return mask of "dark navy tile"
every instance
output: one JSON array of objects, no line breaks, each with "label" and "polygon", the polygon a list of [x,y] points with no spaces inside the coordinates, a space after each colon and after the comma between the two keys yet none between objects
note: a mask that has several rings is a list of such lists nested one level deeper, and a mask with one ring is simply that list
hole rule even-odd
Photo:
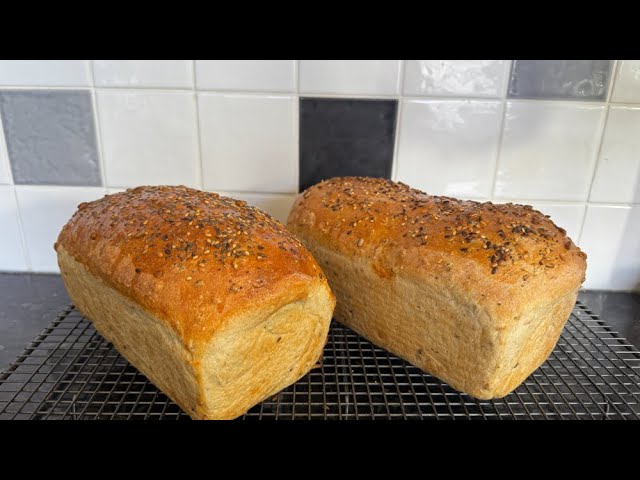
[{"label": "dark navy tile", "polygon": [[0,273],[0,372],[8,366],[26,347],[56,316],[60,311],[71,303],[62,281],[60,275],[26,274],[8,274]]},{"label": "dark navy tile", "polygon": [[392,165],[397,105],[397,100],[331,99],[327,98],[300,98],[300,147],[299,189],[303,190],[324,179],[339,176],[365,176],[390,178]]},{"label": "dark navy tile", "polygon": [[583,303],[602,320],[616,331],[624,338],[636,347],[640,349],[640,293],[618,292],[590,290],[592,291],[580,291],[578,298]]},{"label": "dark navy tile", "polygon": [[549,99],[605,100],[611,72],[611,61],[607,60],[514,60],[511,73],[508,96],[512,98]]},{"label": "dark navy tile", "polygon": [[96,134],[90,93],[86,91],[14,90],[0,91],[0,109],[13,177],[16,184],[73,185],[98,186],[102,184],[96,144]]}]

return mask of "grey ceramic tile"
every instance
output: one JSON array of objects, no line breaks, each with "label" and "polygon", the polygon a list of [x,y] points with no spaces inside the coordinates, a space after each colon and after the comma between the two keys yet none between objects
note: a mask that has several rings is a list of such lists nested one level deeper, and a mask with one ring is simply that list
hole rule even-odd
[{"label": "grey ceramic tile", "polygon": [[508,96],[512,98],[605,100],[611,72],[611,61],[607,60],[514,60],[512,68]]},{"label": "grey ceramic tile", "polygon": [[322,180],[336,176],[346,176],[353,175],[389,178],[391,173],[397,106],[397,100],[374,100],[311,98],[300,98],[300,168],[299,189],[303,190]]},{"label": "grey ceramic tile", "polygon": [[13,177],[16,184],[73,185],[98,186],[102,184],[96,145],[96,138],[90,93],[86,91],[5,90],[0,92],[0,109]]}]

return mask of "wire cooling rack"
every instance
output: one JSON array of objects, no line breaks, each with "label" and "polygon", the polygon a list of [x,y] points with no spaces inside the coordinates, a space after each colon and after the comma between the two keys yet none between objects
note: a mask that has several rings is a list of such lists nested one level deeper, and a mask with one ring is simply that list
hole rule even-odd
[{"label": "wire cooling rack", "polygon": [[[352,331],[333,322],[321,365],[298,382],[258,405],[244,415],[244,419],[543,419],[640,419],[640,352],[614,332],[585,306],[578,301],[551,357],[519,387],[504,399],[481,401],[455,391],[442,382],[370,343]],[[76,309],[69,307],[56,318],[0,376],[0,419],[189,419],[181,410],[123,358]]]}]

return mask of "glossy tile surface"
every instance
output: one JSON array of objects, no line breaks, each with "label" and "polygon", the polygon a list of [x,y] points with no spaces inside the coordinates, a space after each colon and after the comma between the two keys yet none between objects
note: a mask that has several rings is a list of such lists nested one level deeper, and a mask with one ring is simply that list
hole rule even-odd
[{"label": "glossy tile surface", "polygon": [[59,272],[56,255],[53,246],[62,228],[71,217],[80,203],[95,200],[103,197],[105,193],[104,188],[67,187],[16,186],[16,190],[23,230],[32,269],[43,272]]},{"label": "glossy tile surface", "polygon": [[587,289],[640,290],[640,221],[640,207],[589,205],[587,211],[581,239],[580,246],[587,254],[587,280],[583,286]]},{"label": "glossy tile surface", "polygon": [[598,100],[602,101],[606,99],[612,61],[607,60],[514,60],[509,87],[509,98],[575,99],[586,100]]},{"label": "glossy tile surface", "polygon": [[156,92],[144,91],[138,92],[104,91],[98,92],[98,106],[106,175],[106,185],[115,187],[160,184],[183,184],[189,186],[199,186],[199,164],[195,100],[192,93],[182,92]]},{"label": "glossy tile surface", "polygon": [[1,113],[0,115],[0,185],[12,183],[11,178],[10,167],[6,145],[4,137],[4,130],[2,124]]},{"label": "glossy tile surface", "polygon": [[592,186],[590,200],[598,202],[640,203],[640,104],[637,108],[623,107],[610,107],[608,118],[595,176]]},{"label": "glossy tile surface", "polygon": [[[525,199],[513,199],[508,202],[524,205],[529,205],[546,215],[549,215],[551,220],[558,226],[566,230],[569,237],[577,244],[579,240],[581,227],[585,213],[586,206],[583,204],[566,204],[547,202],[538,202]],[[501,200],[496,200],[496,203],[506,203]]]},{"label": "glossy tile surface", "polygon": [[640,103],[640,60],[618,60],[618,71],[615,83],[615,87],[612,96],[612,101],[619,102]]},{"label": "glossy tile surface", "polygon": [[4,370],[53,319],[65,308],[71,303],[59,275],[29,274],[25,273],[15,274],[0,273],[0,372]]},{"label": "glossy tile surface", "polygon": [[295,92],[295,77],[294,60],[197,60],[196,65],[197,89],[214,90],[258,91],[269,92]]},{"label": "glossy tile surface", "polygon": [[397,102],[393,100],[365,100],[300,98],[300,191],[322,180],[336,176],[356,175],[389,178],[392,165]]},{"label": "glossy tile surface", "polygon": [[27,269],[26,257],[23,249],[18,219],[17,205],[15,200],[14,187],[10,186],[0,186],[0,225],[2,232],[0,239],[0,269],[7,271],[23,271]]},{"label": "glossy tile surface", "polygon": [[65,86],[76,87],[89,86],[90,84],[88,65],[87,61],[81,60],[0,60],[0,85],[23,86]]},{"label": "glossy tile surface", "polygon": [[403,92],[406,95],[445,96],[462,96],[501,97],[504,92],[507,79],[509,62],[504,60],[406,60]]},{"label": "glossy tile surface", "polygon": [[604,117],[604,106],[599,106],[545,102],[508,102],[502,143],[495,186],[495,194],[499,197],[534,199],[585,201],[588,195]]},{"label": "glossy tile surface", "polygon": [[95,85],[99,87],[156,87],[193,88],[193,68],[192,61],[186,60],[93,60],[93,69]]},{"label": "glossy tile surface", "polygon": [[410,184],[431,194],[467,197],[490,196],[499,137],[502,108],[500,102],[480,101],[410,101],[405,102],[402,112],[400,139],[396,171],[397,180]]},{"label": "glossy tile surface", "polygon": [[305,93],[367,94],[390,95],[398,93],[399,61],[395,60],[300,60],[300,92]]},{"label": "glossy tile surface", "polygon": [[578,204],[572,205],[547,203],[529,202],[533,207],[546,215],[549,215],[551,220],[558,226],[566,230],[569,237],[576,243],[579,241],[581,228],[586,208],[584,204]]},{"label": "glossy tile surface", "polygon": [[88,91],[7,90],[0,91],[0,111],[14,182],[20,184],[79,185],[95,186],[102,184],[97,148],[91,97]]},{"label": "glossy tile surface", "polygon": [[297,188],[297,156],[294,118],[297,105],[294,97],[282,96],[253,96],[209,94],[200,94],[198,99],[202,148],[203,174],[204,186],[209,189],[227,191],[278,192],[295,192]]},{"label": "glossy tile surface", "polygon": [[269,214],[281,222],[285,225],[290,210],[297,195],[295,194],[263,194],[236,192],[226,192],[218,191],[219,194],[236,199],[245,201],[250,205],[254,206]]}]

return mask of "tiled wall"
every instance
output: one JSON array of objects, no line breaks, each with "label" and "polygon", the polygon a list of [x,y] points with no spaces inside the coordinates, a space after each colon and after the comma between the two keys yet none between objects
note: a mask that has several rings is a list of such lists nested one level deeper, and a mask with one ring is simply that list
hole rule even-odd
[{"label": "tiled wall", "polygon": [[586,288],[628,290],[640,288],[640,61],[396,61],[0,61],[0,271],[58,271],[52,245],[60,229],[79,203],[138,184],[184,184],[243,198],[284,220],[295,193],[325,177],[351,174],[390,177],[429,192],[479,200],[526,202],[550,215],[589,255]]}]

